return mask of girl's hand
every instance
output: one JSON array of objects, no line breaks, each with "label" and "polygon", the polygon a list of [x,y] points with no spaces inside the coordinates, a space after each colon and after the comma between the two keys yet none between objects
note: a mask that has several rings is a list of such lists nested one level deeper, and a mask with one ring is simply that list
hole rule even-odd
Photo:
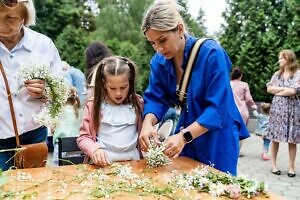
[{"label": "girl's hand", "polygon": [[25,83],[26,90],[27,89],[28,94],[34,98],[38,99],[43,97],[45,89],[45,81],[40,79],[33,79],[31,80],[27,80],[23,83]]},{"label": "girl's hand", "polygon": [[104,167],[111,164],[111,163],[108,158],[107,153],[102,149],[97,149],[94,153],[92,157],[92,160],[94,164],[99,166]]},{"label": "girl's hand", "polygon": [[164,153],[170,158],[177,158],[180,154],[184,147],[186,143],[184,139],[183,135],[180,131],[179,133],[168,137],[165,141],[164,144],[165,144],[165,148]]},{"label": "girl's hand", "polygon": [[146,124],[144,123],[142,127],[142,129],[139,136],[139,141],[140,147],[142,151],[147,151],[148,148],[150,144],[150,138],[153,138],[156,143],[158,144],[160,143],[158,139],[158,134],[155,126],[153,126],[150,124]]}]

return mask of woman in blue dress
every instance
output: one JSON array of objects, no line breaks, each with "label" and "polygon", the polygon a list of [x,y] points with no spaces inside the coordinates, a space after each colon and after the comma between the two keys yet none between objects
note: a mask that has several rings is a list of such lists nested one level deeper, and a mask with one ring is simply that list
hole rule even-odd
[{"label": "woman in blue dress", "polygon": [[[171,158],[175,158],[180,155],[189,157],[233,175],[237,175],[237,165],[239,150],[239,139],[249,137],[249,134],[235,104],[230,84],[229,74],[231,67],[231,62],[225,50],[214,40],[206,40],[202,45],[200,50],[195,59],[195,64],[191,73],[189,83],[187,89],[187,99],[185,104],[182,109],[178,123],[174,134],[165,140],[166,147],[164,153]],[[151,70],[149,80],[149,85],[144,93],[145,107],[143,124],[139,139],[142,150],[146,150],[149,146],[149,138],[153,137],[158,143],[157,132],[154,125],[160,121],[169,108],[178,102],[176,94],[176,90],[183,76],[191,50],[197,39],[187,33],[184,23],[178,9],[179,7],[175,1],[166,0],[156,1],[150,8],[149,8],[144,17],[142,24],[142,30],[147,39],[152,45],[156,52],[150,62]]]}]

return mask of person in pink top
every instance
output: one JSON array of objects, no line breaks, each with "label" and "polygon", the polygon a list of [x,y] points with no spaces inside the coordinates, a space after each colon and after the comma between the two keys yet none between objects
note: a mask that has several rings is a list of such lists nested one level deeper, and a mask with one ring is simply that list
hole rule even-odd
[{"label": "person in pink top", "polygon": [[[248,107],[250,107],[254,109],[258,109],[251,95],[248,83],[242,81],[243,75],[242,71],[237,67],[236,67],[232,70],[231,77],[231,82],[230,80],[231,87],[233,91],[234,97],[235,102],[241,115],[243,119],[245,124],[247,125],[249,120],[249,112]],[[241,145],[242,143],[240,140],[240,148],[241,150]]]}]

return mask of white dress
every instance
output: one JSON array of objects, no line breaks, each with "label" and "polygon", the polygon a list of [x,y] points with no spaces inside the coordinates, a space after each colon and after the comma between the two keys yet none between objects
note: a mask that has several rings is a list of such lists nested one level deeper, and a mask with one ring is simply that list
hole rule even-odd
[{"label": "white dress", "polygon": [[111,162],[117,161],[134,160],[139,160],[140,156],[139,152],[137,148],[137,141],[138,137],[136,115],[134,109],[132,105],[113,105],[102,103],[101,108],[102,113],[100,127],[97,134],[97,140],[101,145],[102,148],[107,152],[108,158]]}]

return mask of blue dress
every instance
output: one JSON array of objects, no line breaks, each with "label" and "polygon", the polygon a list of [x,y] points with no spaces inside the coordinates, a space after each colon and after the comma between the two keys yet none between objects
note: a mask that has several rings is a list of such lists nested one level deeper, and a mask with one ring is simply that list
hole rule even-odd
[{"label": "blue dress", "polygon": [[[214,40],[206,40],[202,45],[200,51],[197,56],[194,68],[190,75],[190,79],[187,91],[187,100],[186,105],[183,109],[178,122],[175,133],[179,133],[179,127],[186,127],[196,121],[201,125],[210,130],[183,147],[182,155],[195,159],[201,162],[212,166],[224,172],[227,172],[233,175],[237,175],[237,165],[239,150],[239,139],[244,139],[249,137],[249,133],[241,117],[235,104],[233,94],[230,85],[229,73],[231,69],[231,62],[225,50]],[[176,90],[176,77],[175,68],[172,60],[168,60],[157,52],[150,61],[151,71],[149,79],[149,85],[144,93],[145,106],[143,114],[153,113],[157,118],[160,121],[170,106],[172,106],[177,103]],[[187,64],[189,54],[197,39],[186,34],[186,43],[184,51],[183,70]]]}]

